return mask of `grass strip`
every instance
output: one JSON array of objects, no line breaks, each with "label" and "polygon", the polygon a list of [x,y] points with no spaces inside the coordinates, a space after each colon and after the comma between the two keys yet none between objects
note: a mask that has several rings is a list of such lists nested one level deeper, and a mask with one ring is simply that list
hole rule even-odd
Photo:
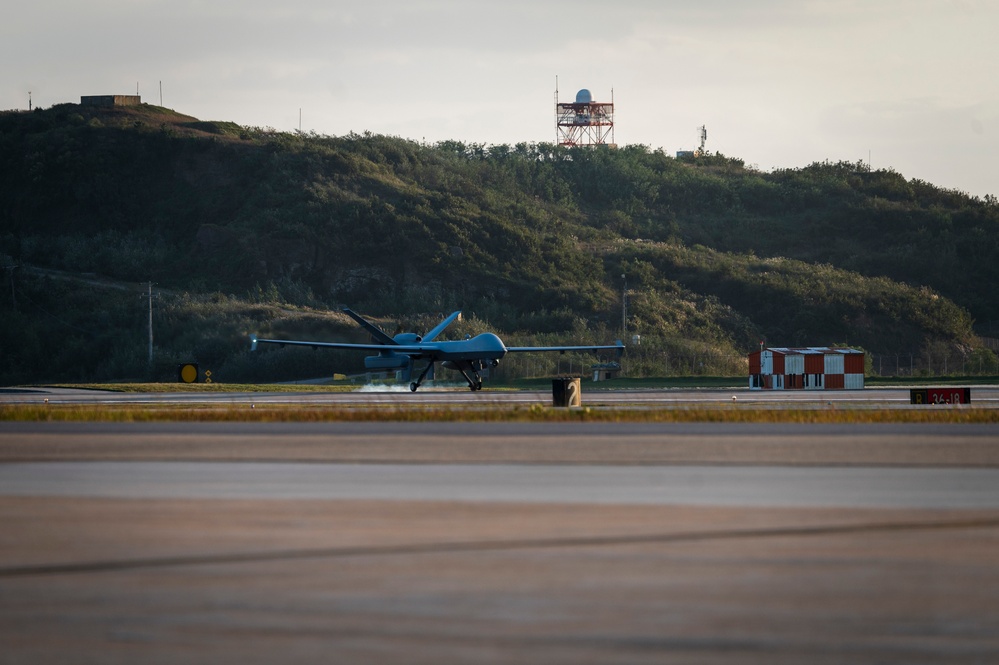
[{"label": "grass strip", "polygon": [[358,389],[360,385],[346,384],[264,384],[202,383],[90,383],[75,384],[44,384],[38,388],[64,388],[82,390],[104,391],[122,393],[148,393],[153,394],[176,393],[251,393],[337,392],[351,392]]},{"label": "grass strip", "polygon": [[194,406],[188,405],[0,405],[0,421],[39,422],[366,422],[386,421],[407,422],[648,422],[675,423],[710,422],[753,423],[958,423],[999,424],[999,410],[960,406],[931,406],[921,409],[846,409],[831,407],[810,408],[764,409],[725,405],[713,407],[623,408],[559,408],[539,404],[477,408],[440,406],[416,407],[379,406],[323,407],[312,406],[239,404]]}]

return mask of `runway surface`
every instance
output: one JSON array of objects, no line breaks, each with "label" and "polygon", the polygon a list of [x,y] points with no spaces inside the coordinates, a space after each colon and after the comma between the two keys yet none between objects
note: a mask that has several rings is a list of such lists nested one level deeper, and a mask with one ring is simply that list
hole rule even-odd
[{"label": "runway surface", "polygon": [[999,658],[999,427],[982,425],[821,425],[509,423],[0,423],[0,662],[200,663],[205,661],[399,663],[992,663]]},{"label": "runway surface", "polygon": [[196,422],[94,423],[55,422],[35,423],[0,422],[0,462],[8,461],[273,461],[292,462],[438,464],[541,464],[672,465],[676,464],[857,466],[886,467],[908,466],[947,467],[999,466],[999,427],[987,425],[938,424],[868,424],[611,423],[357,422],[309,423]]},{"label": "runway surface", "polygon": [[[291,404],[353,406],[416,406],[447,405],[467,408],[506,405],[552,405],[551,390],[486,390],[474,392],[458,387],[440,387],[422,388],[414,394],[403,386],[391,387],[372,387],[350,392],[270,392],[266,393],[210,392],[132,393],[56,388],[0,389],[0,404],[123,404],[146,405],[205,404],[240,406]],[[833,406],[856,408],[927,408],[910,404],[909,388],[875,388],[860,390],[801,391],[764,391],[742,388],[603,390],[589,389],[590,384],[584,384],[582,399],[584,407],[665,407],[706,406],[723,404],[759,408],[785,408],[790,405],[806,408]],[[985,408],[999,408],[999,386],[974,386],[972,390],[972,405]]]},{"label": "runway surface", "polygon": [[0,496],[32,496],[131,499],[251,499],[436,501],[651,505],[687,505],[777,507],[925,508],[930,509],[999,509],[999,469],[934,469],[739,467],[689,466],[676,467],[620,466],[483,465],[313,464],[275,463],[113,462],[53,462],[0,465]]}]

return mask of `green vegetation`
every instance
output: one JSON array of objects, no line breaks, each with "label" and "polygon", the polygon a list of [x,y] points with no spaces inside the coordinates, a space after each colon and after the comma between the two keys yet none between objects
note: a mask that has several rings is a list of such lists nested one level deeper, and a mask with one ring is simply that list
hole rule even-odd
[{"label": "green vegetation", "polygon": [[[628,376],[745,375],[745,355],[763,340],[778,346],[850,344],[874,353],[913,355],[909,366],[996,374],[999,362],[974,333],[973,322],[999,321],[999,204],[851,163],[824,163],[766,174],[720,154],[684,161],[640,145],[613,150],[567,150],[549,144],[485,145],[447,141],[432,145],[368,133],[337,137],[290,133],[197,119],[158,107],[97,109],[65,104],[45,110],[0,113],[0,264],[4,280],[0,295],[0,382],[172,380],[178,363],[195,361],[223,382],[277,381],[362,371],[362,354],[289,348],[248,353],[248,334],[364,340],[354,324],[334,311],[339,302],[382,319],[387,328],[426,331],[446,312],[463,308],[466,317],[448,333],[455,336],[496,329],[508,344],[607,342],[621,335],[622,274],[627,281],[628,350],[622,362]],[[593,357],[567,356],[508,357],[497,371],[499,380],[572,372],[585,374]],[[148,361],[146,280],[155,282],[153,363]]]},{"label": "green vegetation", "polygon": [[44,387],[63,388],[128,393],[211,393],[215,392],[236,393],[282,393],[313,392],[328,393],[351,392],[360,387],[343,381],[333,384],[249,384],[245,383],[235,384],[226,384],[214,383],[116,383],[94,384],[53,384]]},{"label": "green vegetation", "polygon": [[536,404],[531,406],[471,408],[463,407],[359,407],[267,406],[245,405],[241,408],[233,406],[110,406],[0,405],[0,421],[52,422],[57,421],[92,422],[139,422],[162,421],[207,422],[345,422],[390,421],[413,422],[658,422],[823,423],[976,423],[999,424],[999,410],[986,408],[932,408],[915,410],[846,408],[790,409],[765,409],[739,406],[642,409],[584,407],[567,409]]}]

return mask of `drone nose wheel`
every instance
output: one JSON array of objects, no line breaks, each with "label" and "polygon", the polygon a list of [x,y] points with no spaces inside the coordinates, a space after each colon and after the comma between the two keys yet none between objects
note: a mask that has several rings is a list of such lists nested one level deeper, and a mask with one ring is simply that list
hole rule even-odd
[{"label": "drone nose wheel", "polygon": [[411,392],[416,392],[418,387],[418,384],[414,382],[413,381],[410,385],[410,388]]}]

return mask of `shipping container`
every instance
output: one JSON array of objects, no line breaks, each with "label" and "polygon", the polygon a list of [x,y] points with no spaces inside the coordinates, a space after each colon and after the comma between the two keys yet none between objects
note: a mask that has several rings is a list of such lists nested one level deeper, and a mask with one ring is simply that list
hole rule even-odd
[{"label": "shipping container", "polygon": [[775,375],[782,375],[786,373],[785,368],[785,361],[786,359],[784,354],[777,351],[773,352],[773,366],[772,373]]},{"label": "shipping container", "polygon": [[825,389],[843,389],[845,386],[844,374],[827,374],[825,376]]},{"label": "shipping container", "polygon": [[828,389],[862,389],[864,377],[864,353],[853,349],[822,347],[791,348],[787,347],[773,347],[749,354],[750,375],[749,380],[750,388],[759,389],[817,390]]},{"label": "shipping container", "polygon": [[828,375],[833,374],[845,374],[844,355],[834,352],[824,355],[824,373]]},{"label": "shipping container", "polygon": [[764,375],[770,375],[774,374],[773,367],[773,352],[768,350],[761,353],[761,373]]},{"label": "shipping container", "polygon": [[804,357],[804,372],[808,374],[820,374],[824,372],[824,354],[817,351],[809,351]]},{"label": "shipping container", "polygon": [[844,359],[844,369],[847,374],[859,374],[863,375],[865,371],[865,366],[864,354],[859,352],[845,354]]},{"label": "shipping container", "polygon": [[805,373],[804,362],[804,356],[799,354],[790,354],[785,357],[785,374],[792,375],[790,374],[800,375]]}]

